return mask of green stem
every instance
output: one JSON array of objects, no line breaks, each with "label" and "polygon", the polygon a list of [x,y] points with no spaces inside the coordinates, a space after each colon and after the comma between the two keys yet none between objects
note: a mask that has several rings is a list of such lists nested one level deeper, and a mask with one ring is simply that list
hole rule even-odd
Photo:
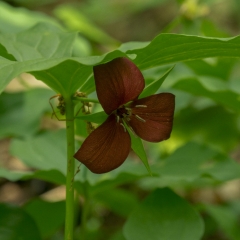
[{"label": "green stem", "polygon": [[87,169],[85,166],[82,168],[84,181],[82,187],[83,185],[83,191],[84,201],[82,207],[81,225],[81,239],[85,240],[86,239],[87,227],[87,220],[89,212],[90,207],[89,194],[87,180]]},{"label": "green stem", "polygon": [[65,227],[65,240],[73,240],[74,217],[74,188],[73,183],[74,179],[75,163],[73,156],[75,152],[74,128],[74,105],[72,101],[71,97],[67,98],[64,98],[65,102],[66,112],[66,116],[67,122],[66,120],[67,148],[67,165],[66,186],[66,206]]},{"label": "green stem", "polygon": [[87,98],[83,97],[74,97],[71,99],[78,101],[89,102],[98,103],[100,102],[96,99]]}]

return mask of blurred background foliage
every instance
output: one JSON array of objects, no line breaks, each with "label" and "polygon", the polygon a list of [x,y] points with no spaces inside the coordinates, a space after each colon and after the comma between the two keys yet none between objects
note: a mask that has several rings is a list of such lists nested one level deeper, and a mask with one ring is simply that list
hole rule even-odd
[{"label": "blurred background foliage", "polygon": [[[169,186],[192,203],[202,214],[205,224],[204,240],[239,240],[240,198],[239,180],[240,176],[240,114],[240,63],[239,59],[206,59],[177,64],[162,86],[161,91],[170,91],[176,95],[176,109],[173,132],[169,140],[160,144],[145,144],[150,163],[160,175],[160,179],[146,177],[147,173],[140,165],[135,166],[136,156],[130,155],[131,162],[126,164],[106,178],[90,174],[88,180],[93,195],[94,209],[88,220],[88,239],[100,239],[123,240],[123,234],[119,231],[132,208],[154,188]],[[89,0],[76,1],[72,0],[8,0],[0,2],[0,33],[17,33],[42,21],[57,26],[66,31],[77,31],[79,37],[74,49],[74,56],[82,56],[99,55],[117,48],[124,42],[135,41],[151,41],[158,33],[174,33],[213,37],[231,37],[240,34],[240,2],[236,0],[146,0],[103,0],[99,1]],[[64,188],[58,185],[64,184],[64,166],[59,165],[54,172],[50,167],[57,165],[50,159],[61,159],[64,155],[64,123],[51,119],[51,109],[47,101],[55,93],[28,74],[23,74],[12,81],[0,97],[0,144],[1,160],[0,201],[22,206],[25,211],[21,216],[28,221],[25,212],[34,219],[39,228],[43,239],[53,240],[62,239],[62,229],[64,218],[60,210],[64,207]],[[151,83],[170,69],[164,66],[143,71],[147,83]],[[86,137],[85,122],[77,120],[77,134],[82,137]],[[48,209],[55,218],[50,218],[47,225],[43,209]],[[41,158],[48,158],[48,165],[41,166]],[[51,157],[41,151],[46,148],[47,141]],[[80,202],[83,189],[79,186]],[[81,181],[82,176],[78,175],[75,180]],[[80,223],[79,214],[75,222]],[[92,111],[99,111],[95,105]],[[24,149],[34,149],[30,153]],[[37,154],[40,158],[33,161]],[[121,206],[121,212],[117,206]]]}]

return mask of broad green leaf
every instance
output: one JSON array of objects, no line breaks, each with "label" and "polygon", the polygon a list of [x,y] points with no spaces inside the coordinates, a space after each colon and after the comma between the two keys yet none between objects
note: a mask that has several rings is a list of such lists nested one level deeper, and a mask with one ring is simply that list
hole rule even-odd
[{"label": "broad green leaf", "polygon": [[230,240],[236,240],[240,239],[239,219],[239,212],[234,211],[231,207],[227,205],[223,206],[217,205],[210,205],[208,204],[203,206],[204,210],[216,221],[219,226],[219,227],[228,238]]},{"label": "broad green leaf", "polygon": [[60,130],[60,131],[44,133],[36,137],[29,138],[25,140],[14,139],[10,147],[10,151],[12,155],[18,158],[25,164],[30,167],[35,168],[39,170],[59,170],[64,176],[66,173],[66,164],[67,164],[65,159],[67,155],[66,156],[65,130]]},{"label": "broad green leaf", "polygon": [[65,184],[66,180],[65,181],[65,177],[63,174],[56,170],[49,170],[25,171],[21,171],[11,170],[3,168],[0,168],[0,178],[4,178],[10,181],[26,180],[33,179],[40,179],[44,181],[51,182],[57,184]]},{"label": "broad green leaf", "polygon": [[71,60],[67,60],[49,69],[38,71],[32,71],[31,74],[33,74],[37,79],[42,81],[57,92],[61,93],[64,96],[72,95],[82,84],[84,80],[88,78],[88,77],[92,72],[92,67],[88,66],[85,66],[76,61]]},{"label": "broad green leaf", "polygon": [[4,45],[8,52],[14,56],[17,60],[21,62],[35,59],[46,58],[51,58],[68,57],[72,56],[73,44],[76,38],[77,33],[66,33],[57,27],[49,24],[39,23],[29,29],[23,31],[18,33],[12,33],[4,34],[0,35],[0,42]]},{"label": "broad green leaf", "polygon": [[133,50],[129,50],[125,53],[136,54],[137,56],[134,61],[140,69],[144,69],[151,68],[156,66],[179,62],[184,61],[188,61],[205,58],[214,57],[240,57],[240,37],[228,38],[209,38],[205,37],[191,36],[176,34],[161,34],[154,38],[145,48]]},{"label": "broad green leaf", "polygon": [[[105,191],[109,191],[114,188],[115,188],[124,184],[130,183],[142,178],[149,176],[144,166],[141,162],[137,162],[135,161],[129,156],[123,164],[118,168],[110,172],[103,174],[99,175],[91,173],[89,170],[83,168],[83,166],[80,167],[80,171],[79,175],[82,174],[81,176],[76,175],[75,180],[77,176],[82,182],[87,181],[91,186],[90,190],[92,194],[95,194],[100,193]],[[76,183],[76,187],[80,192],[81,190],[81,185],[77,184]]]},{"label": "broad green leaf", "polygon": [[0,239],[3,240],[36,240],[41,240],[41,238],[39,230],[35,222],[32,217],[29,216],[25,211],[20,208],[8,205],[2,204],[0,204]]},{"label": "broad green leaf", "polygon": [[[4,58],[0,57],[0,91],[3,91],[7,84],[15,77],[24,72],[28,72],[33,74],[37,79],[42,81],[48,85],[54,90],[59,93],[65,96],[68,96],[72,94],[86,82],[92,74],[92,65],[109,61],[117,57],[121,56],[125,56],[127,55],[117,50],[101,56],[96,56],[85,58],[68,57],[56,58],[43,58],[37,59],[21,62],[10,61]],[[95,87],[90,91],[94,91]]]},{"label": "broad green leaf", "polygon": [[35,133],[39,130],[41,117],[45,111],[50,111],[50,107],[48,101],[53,94],[52,90],[41,88],[36,88],[24,92],[12,93],[3,93],[0,97],[0,126],[1,124],[0,132],[0,136],[4,137],[15,136],[21,136],[25,137],[31,135]]},{"label": "broad green leaf", "polygon": [[0,45],[0,56],[2,56],[2,57],[12,61],[15,61],[16,60],[12,55],[8,53],[5,47],[1,44]]},{"label": "broad green leaf", "polygon": [[239,99],[239,95],[231,90],[230,89],[225,81],[223,81],[213,78],[207,78],[200,77],[196,78],[191,78],[181,79],[171,87],[184,91],[185,91],[198,96],[204,96],[209,98],[224,106],[225,106],[235,111],[239,112],[240,108],[239,107],[240,100]]},{"label": "broad green leaf", "polygon": [[127,240],[131,240],[135,239],[142,240],[148,239],[155,240],[171,240],[175,239],[188,240],[200,240],[203,234],[204,228],[203,222],[198,213],[190,206],[188,202],[181,198],[169,189],[165,188],[163,189],[158,189],[153,192],[140,204],[136,207],[130,215],[124,227],[124,235]]},{"label": "broad green leaf", "polygon": [[240,175],[240,165],[227,156],[223,154],[215,149],[210,148],[209,146],[197,144],[197,143],[190,142],[185,145],[179,148],[167,158],[152,165],[153,173],[154,176],[159,175],[159,177],[153,177],[145,179],[141,183],[141,187],[148,189],[153,189],[157,187],[168,186],[195,186],[195,184],[202,184],[202,185],[218,183],[234,179],[238,179]]},{"label": "broad green leaf", "polygon": [[65,175],[59,171],[57,170],[36,170],[38,171],[34,171],[33,175],[22,178],[22,180],[27,180],[32,178],[34,179],[38,179],[49,182],[61,185],[64,185],[66,182]]},{"label": "broad green leaf", "polygon": [[64,224],[65,214],[65,201],[54,202],[50,202],[44,201],[40,199],[35,199],[25,204],[24,209],[35,221],[38,227],[42,237],[43,238],[49,237],[52,234],[59,228]]},{"label": "broad green leaf", "polygon": [[[63,29],[62,25],[54,18],[52,18],[47,15],[37,12],[31,11],[25,8],[19,8],[13,7],[3,2],[0,2],[0,7],[1,11],[0,20],[1,24],[0,25],[0,32],[7,33],[17,33],[21,31],[25,30],[37,24],[38,23],[43,23],[57,27],[60,29]],[[77,39],[76,40],[73,45],[73,55],[76,56],[87,56],[90,54],[91,48],[90,50],[90,45],[87,41],[87,40],[82,37],[78,35]],[[33,3],[34,1],[34,5],[36,4],[36,0],[32,0]],[[25,0],[28,1],[30,0]],[[44,0],[47,1],[49,0]]]},{"label": "broad green leaf", "polygon": [[218,154],[212,161],[208,162],[201,166],[202,176],[211,176],[212,178],[223,182],[234,179],[238,179],[240,176],[240,164],[235,161],[232,159],[222,154]]},{"label": "broad green leaf", "polygon": [[126,52],[130,50],[133,50],[140,49],[144,48],[149,45],[149,42],[126,42],[128,43],[123,43],[118,49],[121,51]]},{"label": "broad green leaf", "polygon": [[[26,165],[37,170],[33,175],[27,175],[27,176],[14,173],[8,176],[16,179],[28,179],[33,177],[55,183],[61,184],[65,184],[64,178],[66,171],[67,162],[66,157],[66,134],[65,130],[56,131],[43,133],[37,136],[33,136],[30,138],[19,140],[21,139],[14,139],[10,146],[10,151],[11,155],[16,157]],[[84,172],[84,165],[80,166],[80,172],[75,176],[76,188],[81,193],[83,185],[78,183],[87,181],[92,187],[91,191],[96,192],[100,190],[102,185],[102,189],[107,189],[110,187],[115,186],[138,179],[146,175],[142,164],[128,163],[124,166],[109,173],[100,175],[94,174],[87,170],[86,175]],[[80,163],[76,160],[76,172]],[[5,171],[1,174],[6,176],[7,172]]]},{"label": "broad green leaf", "polygon": [[174,66],[172,67],[162,76],[158,79],[148,85],[140,95],[139,98],[142,98],[155,94],[161,86],[164,81],[167,77],[170,72],[171,72],[174,67]]},{"label": "broad green leaf", "polygon": [[233,58],[218,58],[220,59],[215,58],[211,59],[199,60],[189,61],[185,63],[185,64],[189,67],[199,76],[208,76],[220,79],[226,81],[228,81],[232,72],[233,68],[235,65],[237,61],[237,59]]},{"label": "broad green leaf", "polygon": [[[213,101],[213,106],[204,106],[204,101],[200,101],[194,98],[190,101],[195,104],[194,109],[192,106],[188,106],[177,115],[176,114],[174,124],[173,131],[173,135],[182,140],[186,142],[190,141],[193,139],[198,139],[198,141],[203,143],[207,143],[218,148],[227,153],[235,147],[238,141],[240,134],[238,128],[238,114],[229,111],[220,106],[216,106]],[[176,99],[180,100],[178,93],[176,93]]]},{"label": "broad green leaf", "polygon": [[0,18],[0,23],[1,21],[0,28],[0,32],[9,33],[18,32],[28,28],[36,24],[36,23],[43,22],[57,26],[58,24],[56,20],[47,16],[47,15],[37,12],[29,11],[28,9],[19,7],[17,8],[10,5],[9,5],[3,1],[1,1],[0,4],[1,13]]},{"label": "broad green leaf", "polygon": [[14,70],[15,64],[19,64],[17,62],[13,61],[11,61],[0,56],[0,88],[0,92],[2,92],[11,80],[15,77],[21,73],[21,71],[18,71]]},{"label": "broad green leaf", "polygon": [[[75,61],[68,58],[53,58],[47,59],[43,58],[30,61],[22,62],[14,62],[0,57],[0,75],[1,79],[0,84],[0,91],[3,91],[9,82],[15,77],[24,72],[28,72],[35,76],[37,79],[42,81],[58,93],[60,93],[65,96],[68,96],[74,93],[86,80],[92,72],[90,66],[84,66],[74,57]],[[84,57],[83,59],[79,58],[79,60],[85,62]],[[91,64],[91,58],[90,61]]]},{"label": "broad green leaf", "polygon": [[218,181],[224,181],[240,177],[240,165],[228,157],[213,149],[207,146],[198,144],[196,143],[190,142],[176,150],[175,152],[165,159],[163,165],[158,168],[158,172],[164,184],[165,180],[169,184],[173,183],[188,182],[192,182],[197,179],[203,177],[211,177]]},{"label": "broad green leaf", "polygon": [[107,118],[108,116],[104,111],[100,111],[102,112],[99,112],[91,114],[84,115],[78,116],[76,118],[86,121],[87,121],[100,124],[104,122]]},{"label": "broad green leaf", "polygon": [[177,181],[193,181],[201,176],[201,169],[207,162],[215,157],[217,153],[213,150],[205,146],[191,142],[179,148],[172,154],[164,160],[164,164],[159,170],[160,177],[170,180]]},{"label": "broad green leaf", "polygon": [[[72,42],[75,35],[56,31],[52,33],[53,37],[50,37],[49,44],[45,42],[48,36],[44,37],[38,48],[39,52],[26,53],[27,49],[31,50],[35,46],[26,33],[32,33],[34,39],[41,34],[44,35],[44,31],[49,31],[54,28],[45,24],[40,24],[32,28],[33,33],[29,30],[20,33],[19,40],[21,40],[23,46],[20,52],[16,49],[14,49],[12,43],[16,42],[8,38],[2,36],[4,47],[20,61],[28,59],[30,61],[18,62],[12,62],[6,59],[1,59],[0,64],[1,91],[14,77],[23,72],[33,72],[35,75],[38,74],[38,78],[43,81],[56,91],[64,95],[70,95],[79,88],[87,83],[88,78],[91,84],[88,87],[88,93],[94,91],[94,85],[92,83],[90,68],[94,65],[109,61],[117,57],[130,55],[134,58],[137,53],[137,58],[133,61],[142,69],[144,69],[166,64],[209,57],[239,57],[239,53],[236,49],[240,46],[240,42],[238,37],[230,39],[214,39],[181,35],[167,34],[162,34],[155,38],[150,44],[145,47],[133,50],[129,50],[125,53],[119,50],[108,53],[102,56],[98,56],[85,58],[76,58],[68,56],[72,47],[60,48],[62,42],[56,45],[62,38],[64,43]],[[34,29],[39,27],[42,32],[37,32],[35,37]],[[73,71],[72,67],[73,63],[72,61],[76,61],[77,63]],[[63,72],[63,68],[66,72],[63,76],[59,76],[59,72]],[[43,70],[48,70],[44,73],[35,73]],[[52,51],[52,45],[56,47]],[[52,67],[53,69],[48,72]]]},{"label": "broad green leaf", "polygon": [[32,175],[32,171],[12,171],[8,169],[5,169],[1,167],[0,170],[0,178],[4,178],[10,181],[16,181],[21,179],[25,177],[28,177]]}]

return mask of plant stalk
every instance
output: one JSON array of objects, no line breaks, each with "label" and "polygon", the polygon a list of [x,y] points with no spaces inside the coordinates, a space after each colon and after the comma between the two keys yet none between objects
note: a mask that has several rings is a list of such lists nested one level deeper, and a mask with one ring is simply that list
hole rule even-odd
[{"label": "plant stalk", "polygon": [[82,169],[83,173],[83,177],[84,181],[82,186],[83,188],[83,192],[84,200],[82,204],[82,208],[81,223],[81,232],[80,230],[81,236],[83,238],[80,238],[84,240],[86,239],[87,227],[87,220],[89,212],[90,207],[89,194],[87,180],[87,173],[88,169],[84,166]]},{"label": "plant stalk", "polygon": [[66,205],[65,226],[65,240],[73,240],[74,220],[74,185],[73,187],[74,182],[75,166],[75,161],[73,157],[75,150],[74,129],[74,105],[72,100],[70,96],[69,98],[64,98],[65,102],[66,119],[66,126],[67,148],[67,164],[66,185]]}]

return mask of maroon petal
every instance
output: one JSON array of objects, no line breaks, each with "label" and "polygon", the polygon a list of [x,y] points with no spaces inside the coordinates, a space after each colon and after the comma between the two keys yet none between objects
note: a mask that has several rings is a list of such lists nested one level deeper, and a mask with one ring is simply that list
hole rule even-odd
[{"label": "maroon petal", "polygon": [[165,140],[169,138],[172,130],[173,119],[175,103],[175,96],[170,93],[162,93],[154,95],[141,99],[137,100],[131,103],[130,107],[132,108],[132,115],[130,118],[129,124],[137,135],[144,140],[151,142],[159,142]]},{"label": "maroon petal", "polygon": [[144,88],[145,84],[144,79],[142,74],[135,64],[128,59],[123,57],[117,58],[105,64],[98,65],[93,68],[95,81],[96,85],[96,91],[100,102],[103,108],[107,114],[110,114],[120,106],[128,102],[137,98]]},{"label": "maroon petal", "polygon": [[124,162],[128,155],[131,147],[130,135],[126,132],[124,127],[118,123],[117,123],[115,115],[110,115],[105,122],[101,125],[88,136],[74,156],[76,159],[85,165],[94,173],[105,173],[110,171],[120,166]]}]

